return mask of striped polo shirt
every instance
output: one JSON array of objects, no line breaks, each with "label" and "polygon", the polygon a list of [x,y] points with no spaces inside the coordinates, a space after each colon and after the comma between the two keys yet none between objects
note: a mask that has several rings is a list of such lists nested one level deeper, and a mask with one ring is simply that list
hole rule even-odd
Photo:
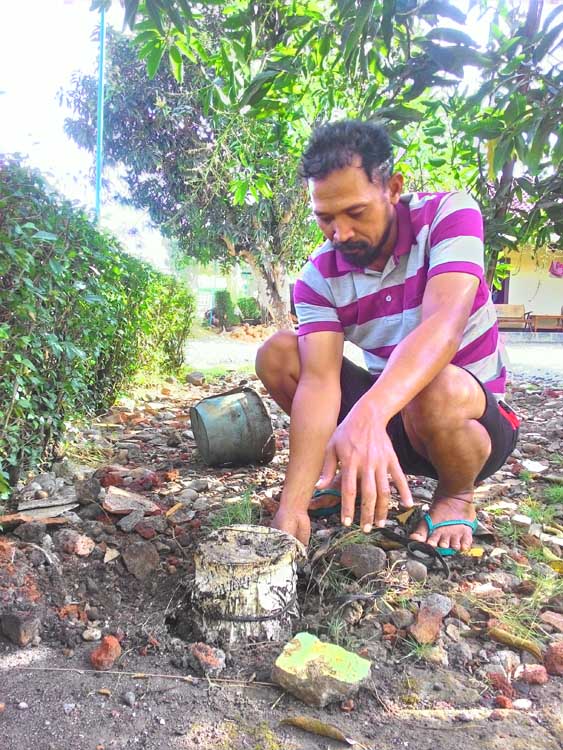
[{"label": "striped polo shirt", "polygon": [[421,323],[422,301],[427,281],[438,274],[452,272],[468,273],[479,278],[479,285],[461,343],[452,363],[470,371],[499,399],[505,392],[506,366],[503,350],[499,342],[497,318],[484,274],[483,221],[478,205],[470,196],[462,192],[443,193],[417,193],[403,195],[397,205],[398,234],[394,250],[382,272],[358,267],[349,262],[327,241],[311,255],[294,289],[294,300],[299,323],[298,336],[321,331],[337,331],[363,350],[367,368],[374,375],[381,373],[395,347]]}]

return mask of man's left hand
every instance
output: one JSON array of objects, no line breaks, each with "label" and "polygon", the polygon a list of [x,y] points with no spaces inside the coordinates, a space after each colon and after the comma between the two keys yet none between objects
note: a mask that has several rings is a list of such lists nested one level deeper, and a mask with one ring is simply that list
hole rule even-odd
[{"label": "man's left hand", "polygon": [[341,515],[343,524],[348,527],[352,523],[359,481],[361,485],[361,512],[360,525],[367,534],[374,524],[382,527],[387,516],[390,497],[389,475],[397,487],[403,507],[412,507],[412,499],[408,484],[386,430],[386,425],[376,411],[368,405],[358,403],[334,432],[327,446],[322,472],[316,487],[320,489],[328,488],[334,478],[338,465],[340,465],[342,510]]}]

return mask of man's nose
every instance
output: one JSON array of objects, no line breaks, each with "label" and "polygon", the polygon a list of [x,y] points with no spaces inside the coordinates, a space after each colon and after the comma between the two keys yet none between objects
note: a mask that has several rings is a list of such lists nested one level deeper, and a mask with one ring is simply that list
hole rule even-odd
[{"label": "man's nose", "polygon": [[349,223],[344,220],[335,220],[334,225],[334,234],[332,240],[339,243],[344,243],[352,239],[354,235],[353,229]]}]

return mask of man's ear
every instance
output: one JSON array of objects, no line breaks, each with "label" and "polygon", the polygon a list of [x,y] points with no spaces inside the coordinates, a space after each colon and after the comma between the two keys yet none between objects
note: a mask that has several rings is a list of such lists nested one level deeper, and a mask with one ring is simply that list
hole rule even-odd
[{"label": "man's ear", "polygon": [[390,200],[393,205],[396,205],[398,202],[402,193],[404,183],[404,179],[401,173],[396,172],[392,174],[388,181],[387,188],[389,194]]}]

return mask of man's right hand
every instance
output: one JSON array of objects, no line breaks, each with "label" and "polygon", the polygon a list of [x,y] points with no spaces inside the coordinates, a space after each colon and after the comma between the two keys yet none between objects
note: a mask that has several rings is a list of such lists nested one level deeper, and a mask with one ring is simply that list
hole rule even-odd
[{"label": "man's right hand", "polygon": [[271,526],[287,533],[295,537],[306,546],[308,545],[311,533],[311,528],[310,519],[307,511],[300,511],[285,509],[280,507],[274,517]]}]

